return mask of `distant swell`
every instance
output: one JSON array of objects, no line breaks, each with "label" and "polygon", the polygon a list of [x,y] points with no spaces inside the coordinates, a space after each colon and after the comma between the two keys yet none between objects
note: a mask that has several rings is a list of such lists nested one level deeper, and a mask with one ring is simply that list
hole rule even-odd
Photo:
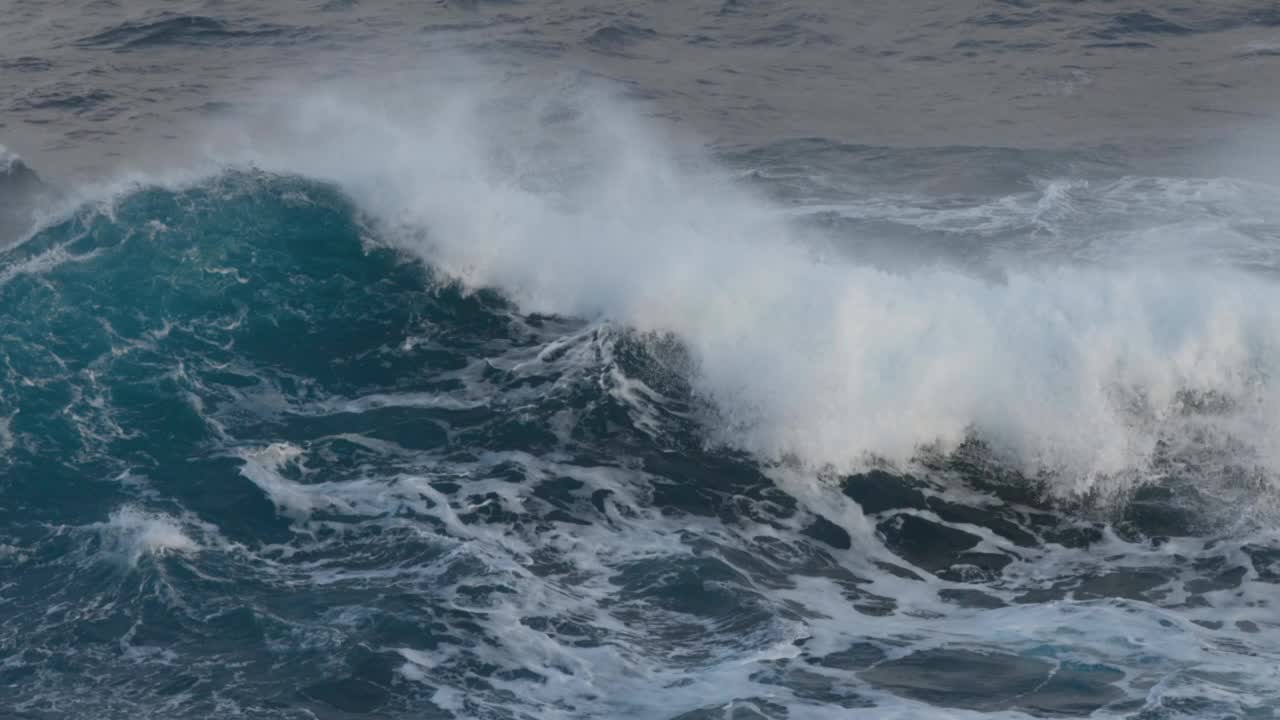
[{"label": "distant swell", "polygon": [[158,46],[173,45],[207,44],[242,41],[269,41],[286,38],[297,33],[295,29],[264,24],[237,25],[209,17],[203,16],[162,13],[154,19],[127,21],[103,31],[81,39],[78,44],[85,47],[94,47],[121,50],[140,50]]}]

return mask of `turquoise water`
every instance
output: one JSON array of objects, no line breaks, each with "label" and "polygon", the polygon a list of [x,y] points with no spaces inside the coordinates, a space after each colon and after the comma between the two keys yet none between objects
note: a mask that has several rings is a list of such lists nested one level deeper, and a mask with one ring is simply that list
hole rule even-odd
[{"label": "turquoise water", "polygon": [[1271,149],[1275,8],[1247,1],[1194,7],[1044,2],[865,5],[758,1],[683,5],[496,2],[137,3],[0,1],[0,143],[0,215],[0,720],[452,718],[698,720],[1123,718],[1133,720],[1280,718],[1280,495],[1280,212]]}]

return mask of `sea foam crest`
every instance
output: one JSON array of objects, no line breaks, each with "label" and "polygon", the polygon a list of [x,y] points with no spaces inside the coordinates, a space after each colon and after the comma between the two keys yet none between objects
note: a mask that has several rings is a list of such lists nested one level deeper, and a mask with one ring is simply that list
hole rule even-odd
[{"label": "sea foam crest", "polygon": [[997,281],[936,264],[890,273],[849,259],[817,259],[814,234],[773,204],[739,186],[698,151],[599,94],[579,89],[541,93],[471,82],[465,91],[423,88],[432,101],[400,113],[393,103],[368,103],[355,96],[290,97],[290,107],[241,124],[212,143],[223,161],[330,180],[340,185],[400,243],[470,287],[498,287],[527,310],[598,318],[679,337],[695,362],[695,387],[718,408],[717,439],[764,456],[846,469],[883,461],[906,464],[923,450],[947,452],[973,437],[1029,472],[1058,472],[1063,490],[1087,489],[1099,478],[1147,471],[1163,452],[1201,457],[1226,440],[1243,448],[1231,462],[1269,472],[1280,470],[1280,352],[1280,286],[1230,267],[1206,269],[1151,256],[1110,266],[1053,265],[1008,267]]},{"label": "sea foam crest", "polygon": [[0,174],[6,174],[12,171],[15,165],[21,162],[20,156],[3,145],[0,145]]},{"label": "sea foam crest", "polygon": [[144,555],[159,555],[171,552],[196,552],[200,546],[186,534],[179,523],[172,517],[162,513],[147,512],[129,504],[111,513],[107,522],[102,525],[101,530],[109,539],[113,546],[125,555],[131,565],[136,565]]}]

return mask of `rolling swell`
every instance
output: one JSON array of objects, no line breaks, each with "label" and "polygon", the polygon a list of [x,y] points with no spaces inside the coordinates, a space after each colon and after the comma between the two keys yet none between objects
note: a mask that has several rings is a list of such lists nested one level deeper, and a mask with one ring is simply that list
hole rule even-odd
[{"label": "rolling swell", "polygon": [[[230,437],[218,415],[204,416],[202,411],[227,406],[235,419],[265,421],[289,406],[271,402],[401,389],[408,367],[423,375],[460,366],[466,342],[451,350],[418,348],[411,358],[397,358],[390,344],[453,314],[478,320],[468,326],[468,342],[483,342],[487,329],[503,336],[503,323],[480,296],[443,301],[431,292],[427,272],[385,248],[364,248],[357,214],[332,188],[295,179],[233,173],[183,191],[142,189],[121,199],[107,214],[92,206],[7,253],[1,295],[12,312],[6,321],[4,396],[12,445],[3,462],[17,468],[42,461],[48,452],[98,463],[90,474],[107,480],[125,469],[160,465],[202,448],[210,452]],[[88,468],[79,468],[67,480],[77,484]],[[83,497],[86,507],[100,506],[101,498]],[[428,381],[415,389],[426,393],[435,387]],[[17,473],[36,482],[41,472]],[[130,451],[145,444],[144,456]]]},{"label": "rolling swell", "polygon": [[[1131,177],[1106,185],[1050,180],[1040,193],[1000,195],[979,208],[967,200],[953,211],[852,202],[783,212],[691,154],[680,155],[643,123],[587,92],[568,97],[494,98],[480,91],[415,117],[366,110],[331,98],[309,98],[277,113],[279,136],[243,154],[263,167],[326,179],[344,190],[396,244],[469,289],[495,288],[524,311],[610,321],[642,333],[672,334],[685,350],[693,392],[716,410],[706,426],[715,442],[773,461],[796,460],[809,469],[864,470],[884,461],[902,471],[923,455],[948,454],[975,440],[1021,473],[1053,479],[1047,486],[1058,495],[1124,493],[1173,464],[1201,467],[1205,478],[1275,476],[1280,454],[1274,439],[1280,324],[1258,299],[1277,297],[1275,283],[1234,261],[1267,252],[1255,236],[1272,225],[1240,227],[1221,219],[1241,206],[1265,217],[1268,192],[1226,182]],[[894,224],[941,232],[949,247],[991,250],[990,234],[1004,230],[1025,244],[1028,231],[1052,238],[1056,256],[1008,261],[995,254],[972,267],[946,261],[946,253],[883,250],[803,221],[816,212],[834,230],[877,213]],[[320,138],[344,150],[333,155],[310,152]],[[1199,259],[1207,246],[1225,261],[1209,268]],[[1007,157],[1014,153],[964,152],[959,158]]]},{"label": "rolling swell", "polygon": [[[1259,679],[1247,653],[1187,661],[1198,643],[1265,643],[1254,603],[1274,580],[1278,555],[1262,534],[1202,543],[1176,487],[1135,497],[1118,518],[1053,503],[973,441],[904,475],[882,472],[820,478],[707,441],[705,421],[716,416],[691,386],[689,351],[669,336],[642,334],[604,322],[525,314],[492,291],[469,292],[379,239],[379,230],[336,186],[288,175],[234,171],[180,188],[144,187],[46,228],[3,257],[0,399],[3,433],[0,562],[13,582],[0,631],[6,704],[31,717],[302,717],[376,713],[397,717],[517,717],[516,712],[574,717],[720,718],[741,707],[773,719],[799,709],[818,717],[877,716],[881,707],[1000,710],[1068,717],[1133,706],[1155,680],[1190,669]],[[1157,696],[1208,711],[1236,708],[1189,675]],[[1116,626],[1162,638],[1159,649],[1115,635]],[[1238,692],[1265,700],[1266,679],[1237,684]],[[1063,622],[1085,631],[1073,640],[1054,629]],[[915,628],[923,616],[937,632],[922,639]],[[1007,679],[972,693],[986,673]]]},{"label": "rolling swell", "polygon": [[[735,594],[745,578],[729,564],[708,556],[673,577],[658,552],[675,540],[680,517],[713,519],[744,512],[775,525],[798,515],[796,505],[745,459],[697,453],[674,377],[665,378],[678,397],[669,403],[622,367],[662,385],[664,375],[640,344],[606,327],[520,314],[491,293],[464,294],[388,248],[370,244],[358,213],[333,187],[289,177],[233,172],[184,189],[142,188],[48,228],[5,256],[3,379],[4,565],[17,582],[0,634],[4,649],[23,657],[5,670],[5,705],[35,716],[197,715],[299,717],[338,711],[504,717],[514,687],[530,711],[564,711],[563,686],[586,715],[599,703],[586,669],[619,680],[646,657],[674,663],[663,674],[680,673],[788,636],[788,622],[762,593]],[[644,529],[635,548],[608,548],[603,539]],[[574,565],[594,537],[606,566]],[[710,597],[687,593],[709,581],[725,585]],[[87,680],[75,669],[114,668]],[[511,613],[512,628],[488,619]]]},{"label": "rolling swell", "polygon": [[[443,500],[487,448],[543,451],[554,438],[529,415],[450,397],[472,382],[504,383],[505,372],[483,357],[521,351],[542,331],[493,297],[433,288],[424,269],[389,250],[364,246],[357,214],[331,187],[285,177],[232,173],[181,191],[140,188],[106,211],[92,206],[7,254],[3,356],[5,565],[18,584],[4,624],[3,647],[26,658],[6,671],[5,707],[41,716],[262,713],[357,712],[388,706],[395,669],[406,662],[388,643],[417,651],[476,642],[475,611],[450,610],[438,587],[470,605],[508,589],[501,566],[494,570],[425,514]],[[482,684],[500,668],[461,658],[454,671],[459,686]],[[325,618],[306,578],[347,588],[325,602],[353,614]],[[417,452],[450,456],[451,472],[404,477],[424,470]],[[431,707],[429,690],[401,689],[391,708]],[[517,481],[522,467],[493,461],[499,484]],[[105,663],[120,669],[88,682],[75,669]],[[147,650],[162,646],[182,659],[184,671],[175,675],[169,660]],[[361,567],[403,567],[375,583]],[[550,379],[513,380],[512,396]],[[305,647],[281,657],[271,647],[300,641]],[[335,673],[328,681],[315,677],[317,662]],[[314,540],[293,545],[292,526]]]},{"label": "rolling swell", "polygon": [[3,140],[38,161],[42,176],[0,149],[0,717],[28,720],[449,720],[939,720],[966,717],[1162,720],[1280,717],[1280,496],[1279,211],[1266,138],[1275,4],[1245,0],[1194,7],[1132,3],[826,4],[733,0],[708,6],[498,2],[265,4],[226,0],[183,9],[87,1],[14,4],[0,66],[12,77]]}]

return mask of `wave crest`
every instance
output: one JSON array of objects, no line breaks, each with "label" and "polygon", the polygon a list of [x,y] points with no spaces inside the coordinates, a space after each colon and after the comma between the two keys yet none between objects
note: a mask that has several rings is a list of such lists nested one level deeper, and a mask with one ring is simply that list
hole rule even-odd
[{"label": "wave crest", "polygon": [[[1153,255],[1104,267],[1061,262],[1007,264],[983,275],[925,258],[888,271],[859,262],[855,239],[835,236],[737,184],[725,169],[595,92],[577,87],[517,94],[501,83],[488,91],[434,95],[430,111],[408,114],[342,97],[304,98],[215,136],[221,163],[319,179],[341,188],[373,222],[377,233],[468,288],[498,288],[524,311],[607,320],[658,337],[676,337],[693,392],[715,408],[705,427],[714,439],[765,458],[848,472],[884,462],[904,467],[928,453],[949,453],[976,438],[997,457],[1028,474],[1053,477],[1052,489],[1067,494],[1169,473],[1170,463],[1274,475],[1279,470],[1280,359],[1280,287],[1262,275],[1230,267],[1198,268]],[[1045,223],[1042,203],[1028,203],[1035,223]],[[834,255],[823,250],[851,241],[855,250]],[[1140,183],[1146,192],[1173,184]]]}]

